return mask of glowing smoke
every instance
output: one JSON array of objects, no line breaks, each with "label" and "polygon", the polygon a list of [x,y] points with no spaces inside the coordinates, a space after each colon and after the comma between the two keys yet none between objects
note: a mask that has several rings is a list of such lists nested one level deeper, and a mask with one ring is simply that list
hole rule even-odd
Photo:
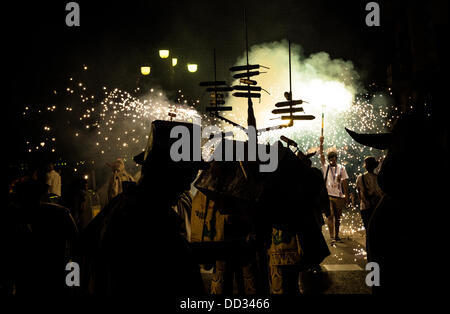
[{"label": "glowing smoke", "polygon": [[[261,142],[274,142],[283,134],[297,141],[304,151],[317,148],[321,125],[321,113],[325,111],[325,148],[336,147],[341,154],[341,161],[346,163],[352,158],[352,162],[360,164],[363,153],[369,153],[361,146],[356,145],[345,132],[344,127],[348,127],[361,132],[384,132],[390,121],[388,104],[390,99],[383,95],[371,95],[365,98],[361,98],[362,89],[358,74],[352,62],[339,59],[331,59],[328,53],[322,52],[313,54],[308,57],[303,56],[301,47],[297,44],[291,44],[292,90],[294,100],[301,99],[308,102],[303,104],[304,113],[296,113],[297,115],[306,114],[315,116],[315,120],[305,121],[295,121],[293,127],[262,133]],[[276,102],[285,101],[284,92],[289,91],[289,64],[288,43],[286,39],[282,41],[255,45],[250,48],[249,55],[249,63],[267,66],[269,70],[259,69],[267,72],[253,78],[257,81],[259,86],[267,90],[270,95],[262,91],[261,101],[253,99],[255,115],[258,129],[278,125],[287,124],[287,120],[273,119],[282,116],[271,114]],[[247,125],[247,99],[229,96],[227,100],[227,105],[233,105],[233,111],[225,116],[243,125]],[[243,54],[237,61],[236,65],[246,65],[246,58]],[[360,152],[358,153],[350,152],[351,148]],[[232,85],[240,84],[235,80]]]},{"label": "glowing smoke", "polygon": [[[381,160],[383,152],[357,144],[349,137],[344,128],[347,127],[360,132],[380,133],[388,130],[396,118],[391,110],[393,99],[387,95],[390,91],[369,94],[363,89],[357,72],[352,62],[339,59],[331,59],[328,53],[322,52],[313,54],[308,57],[303,56],[300,45],[291,44],[292,90],[294,100],[301,99],[309,103],[302,105],[304,112],[295,115],[307,114],[316,116],[314,120],[295,122],[293,127],[262,133],[259,138],[260,142],[274,142],[284,135],[296,141],[302,151],[317,151],[321,132],[321,116],[323,110],[325,115],[324,134],[325,140],[324,145],[325,149],[337,149],[339,156],[339,163],[344,164],[350,176],[351,193],[355,192],[355,180],[357,175],[365,171],[362,166],[364,157],[371,155]],[[288,123],[288,120],[274,119],[278,116],[271,113],[276,102],[285,101],[284,92],[289,91],[289,57],[287,40],[251,46],[249,53],[249,63],[262,65],[270,68],[267,72],[251,78],[257,81],[259,86],[267,90],[270,95],[262,91],[261,102],[254,98],[253,105],[258,129]],[[247,125],[247,99],[229,96],[227,105],[233,105],[233,112],[226,114],[228,118],[245,126]],[[357,207],[352,207],[343,215],[342,232],[344,236],[363,230]],[[246,65],[246,56],[244,55],[237,60],[236,65]],[[313,165],[320,168],[319,158],[313,157]],[[238,138],[246,137],[241,133]],[[239,84],[237,80],[232,85]]]},{"label": "glowing smoke", "polygon": [[[162,90],[151,90],[144,96],[129,92],[104,87],[100,95],[91,93],[85,85],[70,78],[68,87],[62,90],[55,90],[53,94],[67,96],[62,105],[24,106],[23,118],[29,122],[30,128],[38,126],[38,130],[29,131],[25,139],[27,152],[48,152],[56,156],[60,154],[55,148],[55,143],[70,143],[73,152],[82,151],[86,161],[95,160],[96,168],[110,171],[103,163],[112,161],[119,156],[129,161],[128,167],[133,167],[132,157],[145,148],[150,124],[154,119],[170,120],[169,112],[176,112],[176,121],[189,121],[194,117],[202,116],[202,127],[210,125],[220,125],[227,131],[233,128],[217,119],[195,111],[198,103],[187,102],[181,95],[177,103],[169,102]],[[309,103],[303,105],[306,114],[316,116],[314,121],[296,121],[293,127],[263,133],[259,138],[261,142],[273,142],[279,139],[280,135],[285,135],[295,140],[303,151],[317,148],[321,124],[322,105],[325,105],[325,148],[336,146],[340,154],[340,162],[345,164],[353,182],[355,175],[362,172],[362,162],[365,156],[370,155],[381,158],[382,152],[358,145],[345,133],[344,126],[360,132],[384,132],[394,120],[389,108],[391,99],[382,93],[374,95],[360,95],[359,77],[351,62],[333,59],[326,53],[322,52],[306,57],[302,56],[300,46],[292,44],[292,77],[293,99],[303,99]],[[261,102],[254,100],[254,107],[258,129],[287,123],[287,121],[270,119],[277,117],[271,113],[275,103],[285,100],[283,94],[289,90],[288,45],[287,41],[253,46],[250,51],[250,63],[263,65],[271,68],[267,72],[255,78],[260,86],[269,91],[270,95],[263,92]],[[228,118],[246,127],[247,121],[247,100],[243,98],[228,97],[226,105],[233,105],[233,111],[226,114]],[[64,128],[58,128],[54,121],[68,121]],[[237,59],[236,65],[245,65],[245,57]],[[314,165],[318,166],[318,158],[313,158]],[[40,121],[43,125],[37,125],[34,121]]]},{"label": "glowing smoke", "polygon": [[[353,102],[357,88],[357,83],[358,76],[351,62],[338,59],[330,59],[329,55],[323,52],[314,54],[307,58],[302,57],[300,45],[291,44],[292,84],[293,99],[302,99],[309,103],[303,105],[306,114],[311,114],[320,118],[322,105],[326,105],[326,111],[341,112],[347,110]],[[256,98],[254,104],[255,115],[258,123],[257,127],[262,128],[280,124],[281,120],[270,120],[280,116],[271,114],[275,103],[286,100],[283,95],[285,91],[289,91],[289,68],[288,41],[283,41],[257,45],[251,47],[248,61],[252,64],[260,64],[270,68],[267,73],[261,74],[255,78],[260,86],[268,91],[270,95],[263,91],[260,104]],[[246,125],[247,109],[247,100],[240,98],[230,97],[227,105],[233,105],[233,113],[229,114],[229,118],[238,118],[240,124]],[[320,127],[320,119],[310,121],[303,121],[295,123],[295,128],[310,129]],[[242,65],[246,63],[244,55],[237,60],[236,64]],[[236,80],[233,85],[240,84]]]}]

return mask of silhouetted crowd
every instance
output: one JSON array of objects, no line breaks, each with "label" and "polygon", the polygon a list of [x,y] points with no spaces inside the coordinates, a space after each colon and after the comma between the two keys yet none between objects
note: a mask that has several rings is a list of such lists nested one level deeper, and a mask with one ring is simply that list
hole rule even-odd
[{"label": "silhouetted crowd", "polygon": [[[349,201],[348,175],[344,166],[338,163],[337,151],[329,150],[325,157],[322,137],[319,150],[323,171],[311,166],[311,154],[295,153],[280,143],[280,163],[276,172],[269,175],[257,174],[252,163],[238,162],[173,161],[170,157],[170,148],[175,139],[170,137],[170,130],[178,124],[192,129],[192,124],[167,121],[153,121],[151,140],[145,151],[133,159],[142,167],[138,179],[127,173],[122,158],[110,164],[112,175],[108,185],[108,202],[100,211],[94,213],[86,179],[77,178],[62,189],[60,174],[50,162],[45,172],[34,171],[13,181],[9,187],[6,206],[2,209],[0,222],[1,242],[0,290],[7,295],[81,295],[137,297],[142,296],[187,296],[234,293],[237,285],[238,293],[255,294],[300,294],[298,283],[299,272],[321,273],[320,264],[330,253],[321,228],[327,222],[331,244],[341,241],[339,230],[342,212]],[[380,136],[347,132],[359,143],[379,149],[388,149],[382,165],[371,155],[364,160],[365,173],[358,176],[356,183],[360,204],[361,215],[367,234],[368,261],[379,263],[382,282],[372,292],[380,294],[416,293],[419,285],[431,285],[433,273],[423,271],[433,265],[434,248],[432,227],[437,226],[430,212],[439,210],[440,189],[425,166],[432,164],[428,154],[412,155],[412,148],[420,140],[434,141],[436,148],[446,149],[439,140],[432,138],[433,128],[429,121],[413,116],[400,117],[392,133]],[[212,283],[206,286],[199,269],[213,269]],[[72,261],[81,268],[67,268]]]}]

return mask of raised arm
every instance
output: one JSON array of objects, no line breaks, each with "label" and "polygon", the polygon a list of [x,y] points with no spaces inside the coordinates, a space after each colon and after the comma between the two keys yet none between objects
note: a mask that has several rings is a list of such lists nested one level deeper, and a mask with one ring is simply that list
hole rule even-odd
[{"label": "raised arm", "polygon": [[322,136],[320,136],[319,141],[320,139],[319,152],[320,156],[320,160],[323,167],[325,164],[325,157],[323,151],[323,147],[324,137]]}]

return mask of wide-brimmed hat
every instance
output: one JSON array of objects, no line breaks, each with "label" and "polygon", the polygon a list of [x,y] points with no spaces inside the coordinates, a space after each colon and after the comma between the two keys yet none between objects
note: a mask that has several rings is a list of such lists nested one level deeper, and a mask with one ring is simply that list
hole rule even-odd
[{"label": "wide-brimmed hat", "polygon": [[[144,167],[150,164],[158,165],[179,166],[188,168],[205,169],[210,165],[202,159],[201,154],[200,140],[199,135],[201,135],[201,127],[192,123],[171,121],[156,120],[151,123],[151,129],[149,133],[147,146],[144,151],[134,157],[133,160]],[[188,160],[174,161],[171,154],[172,145],[180,140],[180,135],[179,130],[187,131],[184,135],[185,139],[189,139],[190,142],[180,148],[189,150],[189,156]],[[172,131],[174,132],[172,138],[171,135]],[[200,154],[200,158],[198,158],[197,154]]]}]

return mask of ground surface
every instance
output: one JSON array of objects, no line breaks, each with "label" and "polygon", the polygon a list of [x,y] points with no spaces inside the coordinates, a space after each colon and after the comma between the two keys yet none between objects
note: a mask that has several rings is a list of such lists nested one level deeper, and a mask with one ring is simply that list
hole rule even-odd
[{"label": "ground surface", "polygon": [[[322,230],[329,247],[331,254],[321,264],[321,272],[312,273],[310,272],[301,272],[299,278],[299,286],[302,294],[371,294],[371,288],[366,285],[365,278],[368,273],[365,269],[367,262],[366,248],[365,243],[366,239],[359,212],[356,208],[351,208],[343,213],[341,227],[341,235],[342,241],[331,244],[327,227],[323,226]],[[206,287],[209,288],[212,274],[212,270],[208,271],[202,270],[202,274]]]}]

